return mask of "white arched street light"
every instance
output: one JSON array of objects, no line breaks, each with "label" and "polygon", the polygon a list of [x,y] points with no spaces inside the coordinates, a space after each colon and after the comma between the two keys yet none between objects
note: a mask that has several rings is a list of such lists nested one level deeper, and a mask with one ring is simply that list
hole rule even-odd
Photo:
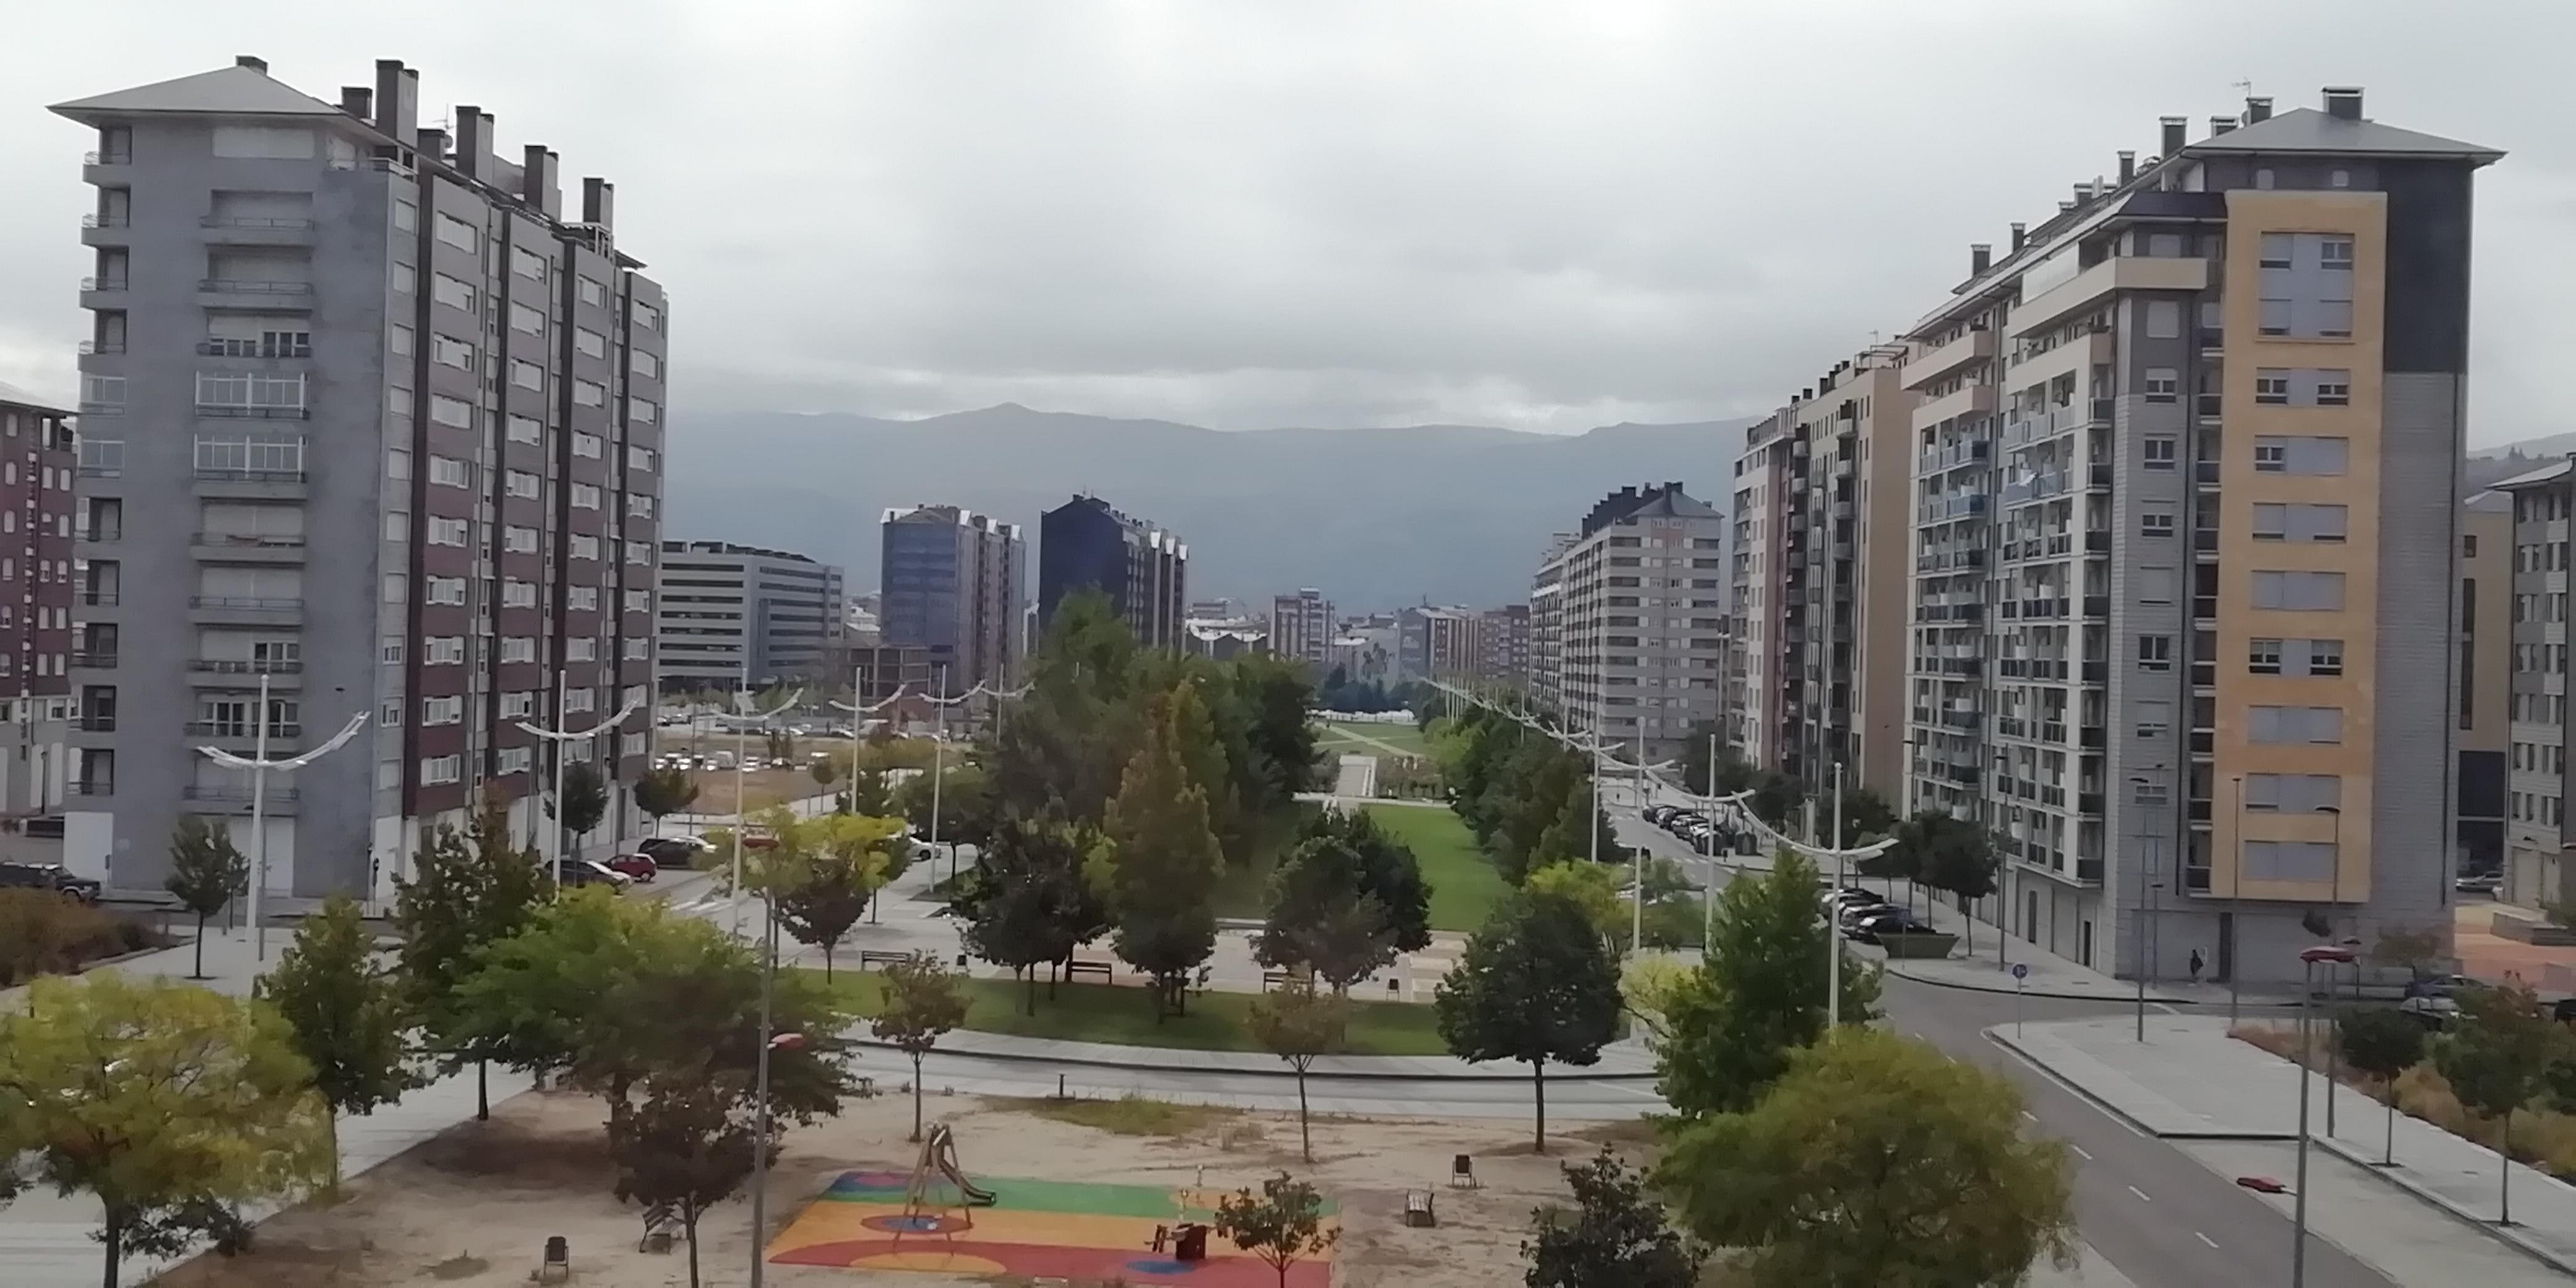
[{"label": "white arched street light", "polygon": [[[744,839],[749,820],[744,795],[744,771],[748,755],[737,736],[735,787],[736,807],[731,868],[733,899],[730,918],[732,931],[738,935],[741,923],[744,888],[742,871]],[[765,712],[757,711],[746,680],[734,696],[737,714],[742,717],[758,716],[765,722],[797,704],[805,690],[801,687],[789,693],[786,698]]]},{"label": "white arched street light", "polygon": [[[568,744],[588,740],[621,724],[642,707],[642,699],[631,699],[606,721],[583,730],[547,729],[524,720],[515,722],[517,728],[535,737],[555,743],[552,810],[556,822],[555,869],[552,874],[557,899],[562,893],[562,865],[568,850],[567,820],[564,802],[564,783]],[[559,721],[563,716],[566,690],[564,676],[558,675],[556,714]]]},{"label": "white arched street light", "polygon": [[252,819],[254,846],[250,917],[254,928],[255,962],[265,962],[264,896],[267,871],[267,838],[265,826],[265,775],[271,770],[292,771],[306,766],[346,744],[367,721],[369,712],[358,711],[336,735],[316,748],[285,759],[268,759],[270,677],[264,673],[260,678],[254,756],[246,758],[209,745],[195,749],[218,766],[249,771],[252,778]]}]

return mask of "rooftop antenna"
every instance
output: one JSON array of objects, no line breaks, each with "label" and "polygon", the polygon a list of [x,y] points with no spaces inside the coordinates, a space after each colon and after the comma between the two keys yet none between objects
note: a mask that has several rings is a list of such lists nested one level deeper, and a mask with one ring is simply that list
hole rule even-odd
[{"label": "rooftop antenna", "polygon": [[2230,82],[2231,87],[2239,91],[2241,97],[2249,98],[2254,96],[2254,82],[2248,77]]}]

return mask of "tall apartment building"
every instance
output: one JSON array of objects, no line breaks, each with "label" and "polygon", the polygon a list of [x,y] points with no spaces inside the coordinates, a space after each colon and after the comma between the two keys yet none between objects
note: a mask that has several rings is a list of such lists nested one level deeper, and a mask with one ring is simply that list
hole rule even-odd
[{"label": "tall apartment building", "polygon": [[1563,611],[1562,592],[1563,556],[1576,539],[1573,533],[1553,534],[1533,575],[1529,607],[1530,617],[1526,699],[1533,709],[1560,719],[1563,708]]},{"label": "tall apartment building", "polygon": [[1309,663],[1320,675],[1327,667],[1336,623],[1332,604],[1317,588],[1303,588],[1293,594],[1285,594],[1274,597],[1269,630],[1269,648],[1276,657]]},{"label": "tall apartment building", "polygon": [[2304,914],[2323,911],[2344,935],[2390,926],[2446,928],[2454,800],[2457,480],[2462,439],[2472,176],[2499,153],[2369,121],[2358,90],[2328,89],[2321,107],[2275,114],[2260,97],[2192,143],[2183,118],[2165,118],[2156,157],[2119,153],[2117,178],[2079,183],[2050,220],[2015,234],[2001,261],[1974,247],[1969,278],[1908,332],[1915,429],[1915,729],[1905,799],[1976,817],[2009,859],[2004,899],[2015,931],[2106,971],[2176,976],[2196,948],[2222,977],[2295,978]]},{"label": "tall apartment building", "polygon": [[1785,772],[1797,741],[1789,735],[1803,722],[1808,691],[1799,654],[1808,643],[1807,552],[1810,522],[1808,478],[1813,446],[1796,435],[1794,416],[1784,407],[1747,428],[1746,446],[1733,467],[1726,582],[1729,632],[1723,668],[1721,733],[1734,757],[1746,764]]},{"label": "tall apartment building", "polygon": [[2570,540],[2571,522],[2576,522],[2576,457],[2501,482],[2496,489],[2511,498],[2511,671],[2507,713],[2509,737],[2506,849],[2502,898],[2531,908],[2576,895],[2576,883],[2569,882],[2567,805],[2572,760],[2568,721],[2569,569],[2576,556]]},{"label": "tall apartment building", "polygon": [[[92,318],[83,356],[75,629],[85,642],[72,678],[83,704],[66,859],[126,890],[158,887],[181,815],[247,815],[250,783],[195,752],[208,744],[247,754],[264,722],[272,757],[313,748],[360,715],[368,723],[345,749],[267,785],[269,887],[295,896],[386,889],[426,823],[462,822],[485,795],[505,796],[530,835],[555,748],[517,725],[586,726],[650,690],[667,320],[664,293],[615,242],[613,186],[585,179],[577,212],[564,209],[556,154],[539,144],[504,160],[488,113],[458,106],[454,131],[420,126],[418,73],[390,60],[332,104],[297,93],[247,56],[231,67],[58,105],[52,110],[96,132],[83,172],[96,203],[80,234],[97,263],[78,300]],[[627,789],[649,761],[649,710],[583,749],[616,785],[609,834],[633,824]]]},{"label": "tall apartment building", "polygon": [[2463,873],[2503,873],[2505,864],[2509,792],[2514,639],[2510,600],[2516,547],[2513,497],[2510,493],[2486,489],[2462,501],[2458,603],[2459,641],[2454,663],[2456,680],[2457,775],[2455,843]]},{"label": "tall apartment building", "polygon": [[717,541],[672,541],[661,544],[657,628],[661,658],[660,681],[663,690],[730,689],[741,683],[759,687],[786,680],[810,678],[827,683],[838,678],[838,646],[847,628],[843,569],[796,553]]},{"label": "tall apartment building", "polygon": [[881,520],[881,638],[888,645],[927,648],[935,661],[948,664],[952,691],[963,692],[982,685],[998,690],[1012,687],[1019,672],[1021,623],[1025,607],[1025,547],[1020,527],[951,505],[886,510]]},{"label": "tall apartment building", "polygon": [[1525,603],[1484,610],[1478,614],[1476,637],[1477,652],[1476,673],[1484,680],[1523,688],[1527,687],[1531,657],[1531,609]]},{"label": "tall apartment building", "polygon": [[1726,635],[1723,573],[1725,516],[1670,482],[1612,492],[1589,511],[1573,540],[1555,547],[1534,577],[1533,617],[1539,612],[1539,588],[1548,588],[1554,651],[1533,650],[1533,664],[1553,667],[1534,676],[1533,690],[1554,696],[1555,709],[1566,726],[1632,744],[1642,738],[1649,759],[1679,756],[1700,727],[1717,719]]},{"label": "tall apartment building", "polygon": [[1802,482],[1808,493],[1789,513],[1804,517],[1807,532],[1787,559],[1802,561],[1807,610],[1803,638],[1784,653],[1804,700],[1785,719],[1780,767],[1814,795],[1828,793],[1839,765],[1846,788],[1868,787],[1894,803],[1902,788],[1907,630],[1904,611],[1909,573],[1912,415],[1917,398],[1902,385],[1899,350],[1882,346],[1836,364],[1783,411],[1792,448],[1807,446]]},{"label": "tall apartment building", "polygon": [[1065,595],[1086,587],[1106,593],[1115,614],[1127,622],[1144,647],[1180,651],[1185,617],[1188,547],[1174,534],[1122,513],[1097,497],[1077,495],[1065,504],[1042,514],[1040,524],[1038,625],[1041,631]]},{"label": "tall apartment building", "polygon": [[[0,859],[54,863],[66,854],[65,810],[70,782],[70,668],[98,660],[81,652],[73,629],[74,541],[93,537],[75,514],[75,450],[69,410],[0,382]],[[114,654],[113,632],[105,640]]]}]

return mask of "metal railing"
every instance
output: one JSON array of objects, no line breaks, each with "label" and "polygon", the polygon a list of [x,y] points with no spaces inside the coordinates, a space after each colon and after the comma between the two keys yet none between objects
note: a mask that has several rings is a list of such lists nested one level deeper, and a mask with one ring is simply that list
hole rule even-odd
[{"label": "metal railing", "polygon": [[243,279],[201,279],[198,284],[200,292],[243,294],[310,294],[314,288],[311,282],[253,280]]},{"label": "metal railing", "polygon": [[201,217],[200,225],[209,228],[255,228],[308,230],[314,227],[314,221],[309,218],[292,218],[224,216],[209,214]]},{"label": "metal railing", "polygon": [[234,659],[213,659],[200,658],[191,660],[190,667],[195,671],[222,674],[261,675],[301,674],[303,668],[300,660],[273,660],[269,661]]},{"label": "metal railing", "polygon": [[305,601],[300,597],[210,595],[192,595],[189,602],[192,608],[264,611],[301,611]]},{"label": "metal railing", "polygon": [[204,356],[261,358],[269,359],[304,358],[312,356],[310,344],[277,344],[260,341],[212,338],[198,342],[195,352]]},{"label": "metal railing", "polygon": [[[252,739],[257,737],[259,732],[256,721],[222,719],[218,720],[192,720],[186,724],[186,733],[191,736],[231,739]],[[302,734],[299,722],[271,721],[266,730],[271,740],[299,738]]]},{"label": "metal railing", "polygon": [[[249,787],[189,785],[183,788],[183,799],[194,802],[248,806],[252,801],[254,791]],[[298,789],[270,787],[265,792],[264,803],[269,805],[294,804],[299,800]]]},{"label": "metal railing", "polygon": [[300,484],[306,481],[306,472],[301,469],[241,469],[207,466],[197,466],[193,474],[198,480],[252,483]]},{"label": "metal railing", "polygon": [[74,650],[69,654],[71,667],[102,670],[117,668],[119,655],[116,651]]},{"label": "metal railing", "polygon": [[201,546],[225,546],[284,549],[302,548],[307,544],[304,534],[263,534],[216,532],[198,532],[192,536],[192,543]]}]

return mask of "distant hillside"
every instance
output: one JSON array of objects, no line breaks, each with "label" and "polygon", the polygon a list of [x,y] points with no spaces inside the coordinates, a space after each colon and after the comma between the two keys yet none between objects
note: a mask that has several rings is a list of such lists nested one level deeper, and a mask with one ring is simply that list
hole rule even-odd
[{"label": "distant hillside", "polygon": [[1602,494],[1623,485],[1680,479],[1693,494],[1723,507],[1746,421],[1610,426],[1567,437],[1470,426],[1220,432],[1183,424],[1042,412],[1010,404],[910,422],[849,415],[726,414],[677,417],[668,450],[668,537],[718,539],[788,548],[849,567],[854,588],[878,584],[878,517],[886,506],[956,503],[1034,528],[1039,513],[1084,490],[1179,533],[1191,546],[1192,596],[1257,599],[1302,586],[1319,586],[1346,610],[1384,609],[1424,600],[1492,605],[1526,598],[1529,575],[1550,533],[1571,528]]},{"label": "distant hillside", "polygon": [[2463,492],[2469,493],[2576,453],[2576,433],[2563,433],[2470,450],[2464,465]]}]

